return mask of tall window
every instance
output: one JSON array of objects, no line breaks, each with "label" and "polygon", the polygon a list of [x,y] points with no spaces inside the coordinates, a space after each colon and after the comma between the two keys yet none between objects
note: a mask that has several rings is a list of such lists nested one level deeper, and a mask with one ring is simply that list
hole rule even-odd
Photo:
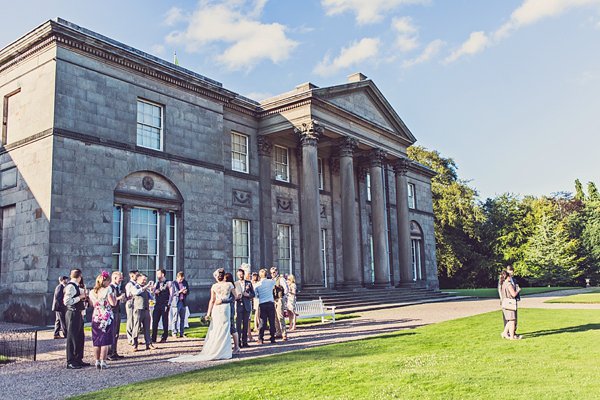
[{"label": "tall window", "polygon": [[327,253],[326,238],[327,233],[326,229],[321,229],[321,250],[323,267],[324,279],[324,287],[328,287],[327,265],[327,260],[326,251]]},{"label": "tall window", "polygon": [[319,185],[319,189],[322,190],[324,189],[324,185],[323,166],[323,160],[322,158],[318,158],[318,169]]},{"label": "tall window", "polygon": [[176,216],[174,212],[167,212],[166,215],[166,267],[165,265],[166,273],[166,280],[173,280],[177,271],[176,259],[177,255],[177,243],[176,226],[177,222],[176,220]]},{"label": "tall window", "polygon": [[374,261],[374,252],[373,235],[369,235],[370,254],[371,268],[371,282],[375,282],[375,275],[374,270],[375,266]]},{"label": "tall window", "polygon": [[411,183],[408,183],[408,205],[410,209],[415,209],[416,207],[415,189],[415,185]]},{"label": "tall window", "polygon": [[3,119],[1,144],[4,145],[10,142],[14,142],[16,135],[16,140],[20,139],[17,135],[20,129],[20,123],[22,115],[22,107],[20,103],[20,98],[19,94],[21,90],[20,88],[4,96],[3,107]]},{"label": "tall window", "polygon": [[277,231],[278,253],[279,263],[278,263],[281,274],[287,274],[292,273],[291,265],[292,261],[291,250],[291,226],[287,225],[277,224]]},{"label": "tall window", "polygon": [[275,151],[276,174],[275,178],[280,181],[289,182],[289,164],[288,149],[284,147],[275,146],[276,153]]},{"label": "tall window", "polygon": [[367,199],[367,201],[371,201],[371,185],[370,174],[371,173],[367,172],[366,177]]},{"label": "tall window", "polygon": [[248,173],[249,172],[248,165],[248,136],[232,132],[231,138],[232,154],[232,170]]},{"label": "tall window", "polygon": [[234,219],[233,222],[233,272],[239,269],[242,263],[250,263],[250,221],[246,220]]},{"label": "tall window", "polygon": [[115,205],[113,208],[113,239],[112,243],[113,247],[112,256],[112,266],[113,270],[117,270],[122,271],[122,241],[121,243],[123,220],[122,222],[123,212],[121,206]]},{"label": "tall window", "polygon": [[148,280],[155,280],[155,272],[157,268],[158,252],[158,214],[157,210],[142,208],[133,208],[131,211],[131,227],[130,250],[130,269],[136,269],[148,276]]},{"label": "tall window", "polygon": [[163,108],[156,104],[142,100],[138,100],[137,107],[137,145],[157,150],[162,150],[163,144]]},{"label": "tall window", "polygon": [[413,281],[420,280],[422,279],[421,256],[421,239],[412,239],[411,242],[412,264],[413,270]]}]

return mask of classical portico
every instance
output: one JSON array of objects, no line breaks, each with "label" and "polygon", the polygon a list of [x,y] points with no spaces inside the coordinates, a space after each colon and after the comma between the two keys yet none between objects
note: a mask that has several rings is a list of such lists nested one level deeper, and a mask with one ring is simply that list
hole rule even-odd
[{"label": "classical portico", "polygon": [[[383,288],[418,282],[413,273],[415,262],[431,262],[431,256],[415,255],[410,232],[411,215],[409,193],[409,176],[413,163],[406,157],[406,148],[416,140],[373,83],[360,73],[349,77],[349,84],[320,89],[310,83],[299,85],[295,91],[263,101],[261,105],[264,111],[259,123],[259,149],[261,174],[269,172],[269,177],[260,176],[263,215],[267,215],[271,205],[264,205],[268,198],[279,198],[296,192],[299,214],[299,259],[293,271],[304,290],[322,290],[326,288],[355,289],[374,287]],[[289,162],[295,156],[298,175],[296,181],[280,182],[278,171],[274,180],[271,171],[281,168],[283,157],[270,153],[273,146],[294,150],[289,152]],[[276,221],[269,221],[267,217],[261,224],[261,248],[270,255],[264,258],[265,265],[278,263],[268,248],[268,243],[273,243]],[[358,180],[362,170],[368,174],[368,188]],[[278,205],[273,216],[275,220],[285,213]],[[426,167],[420,166],[416,170],[422,171]],[[292,194],[290,208],[294,207]],[[368,214],[368,220],[360,216]],[[283,193],[279,196],[272,191]]]}]

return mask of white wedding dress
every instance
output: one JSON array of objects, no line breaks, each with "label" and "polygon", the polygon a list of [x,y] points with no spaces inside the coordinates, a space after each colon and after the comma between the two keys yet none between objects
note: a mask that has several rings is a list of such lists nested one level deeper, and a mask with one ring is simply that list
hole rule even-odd
[{"label": "white wedding dress", "polygon": [[[232,358],[232,349],[230,329],[230,304],[213,305],[211,322],[207,332],[202,350],[198,355],[186,355],[170,359],[167,361],[176,362],[193,362],[226,359]],[[226,300],[229,296],[233,284],[226,282],[214,284],[211,289],[215,294],[217,300]]]}]

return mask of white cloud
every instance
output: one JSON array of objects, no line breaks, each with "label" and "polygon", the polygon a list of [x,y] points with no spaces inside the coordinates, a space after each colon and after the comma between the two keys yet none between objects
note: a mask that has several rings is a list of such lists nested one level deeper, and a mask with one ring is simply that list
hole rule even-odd
[{"label": "white cloud", "polygon": [[326,10],[326,14],[330,16],[343,13],[349,11],[356,14],[356,20],[358,24],[367,24],[380,22],[383,18],[383,13],[391,11],[404,5],[415,4],[427,4],[430,0],[321,0],[322,5]]},{"label": "white cloud", "polygon": [[491,43],[490,39],[489,39],[482,30],[477,32],[472,32],[469,39],[462,44],[459,48],[451,53],[442,63],[447,64],[455,61],[459,58],[465,55],[472,55],[477,53],[481,51],[486,47],[488,47]]},{"label": "white cloud", "polygon": [[396,40],[396,44],[400,49],[402,51],[406,52],[414,49],[419,46],[418,39],[418,27],[412,24],[412,17],[404,17],[400,18],[394,17],[392,21],[392,28],[398,32],[398,36]]},{"label": "white cloud", "polygon": [[568,79],[568,82],[575,83],[579,85],[584,86],[596,81],[600,78],[600,75],[596,72],[591,71],[587,71],[582,73],[577,77]]},{"label": "white cloud", "polygon": [[152,46],[151,50],[153,54],[160,55],[164,54],[165,50],[165,46],[163,45],[155,45],[153,46]]},{"label": "white cloud", "polygon": [[178,22],[185,20],[185,17],[182,9],[175,7],[173,7],[167,11],[166,16],[163,22],[163,25],[170,26],[172,26]]},{"label": "white cloud", "polygon": [[411,60],[404,60],[401,66],[404,68],[406,68],[429,61],[438,54],[441,48],[447,43],[439,39],[436,39],[428,44],[422,53],[417,57]]},{"label": "white cloud", "polygon": [[380,44],[380,38],[364,38],[358,42],[354,42],[348,47],[343,47],[340,52],[340,55],[330,62],[330,58],[328,55],[313,69],[313,73],[323,76],[329,76],[335,74],[341,69],[347,68],[373,58],[378,55]]},{"label": "white cloud", "polygon": [[258,20],[267,0],[257,0],[250,2],[243,0],[226,0],[216,2],[204,1],[199,4],[199,8],[185,19],[189,26],[184,30],[177,30],[170,33],[165,40],[167,44],[184,46],[188,52],[204,52],[210,49],[214,50],[224,43],[227,48],[217,53],[216,60],[230,70],[250,69],[263,60],[268,59],[275,63],[288,59],[298,43],[286,37],[287,26],[277,23],[264,24]]},{"label": "white cloud", "polygon": [[510,32],[527,25],[534,23],[543,18],[561,15],[568,10],[572,8],[583,6],[596,4],[600,5],[600,0],[525,0],[522,5],[515,10],[511,15],[510,20],[499,29],[493,33],[494,38],[498,40],[508,36]]}]

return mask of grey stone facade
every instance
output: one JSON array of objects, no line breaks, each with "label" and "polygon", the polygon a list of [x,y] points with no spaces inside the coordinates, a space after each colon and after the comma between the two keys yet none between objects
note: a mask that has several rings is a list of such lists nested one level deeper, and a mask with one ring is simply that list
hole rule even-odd
[{"label": "grey stone facade", "polygon": [[[408,162],[405,179],[416,188],[416,208],[408,210],[409,221],[398,217],[398,207],[408,207],[407,199],[397,195],[393,162],[406,158],[406,148],[416,140],[372,81],[357,73],[346,84],[324,88],[304,83],[295,90],[258,103],[223,88],[221,84],[70,23],[59,19],[48,21],[0,51],[0,99],[4,99],[2,139],[0,150],[0,308],[1,319],[43,324],[49,320],[52,293],[58,277],[80,267],[89,286],[102,269],[109,270],[117,258],[124,273],[142,260],[153,260],[155,266],[175,265],[173,272],[184,271],[191,286],[190,300],[193,313],[205,309],[214,270],[220,266],[232,271],[241,258],[233,220],[248,221],[244,244],[253,271],[280,264],[282,251],[302,289],[318,290],[373,286],[371,234],[386,242],[374,243],[380,254],[376,266],[381,286],[413,285],[438,288],[430,181],[434,175],[428,168]],[[369,168],[368,154],[375,149],[383,154],[380,196],[384,206],[376,212],[386,225],[373,227],[372,201],[368,200],[364,170]],[[139,144],[138,100],[160,108],[160,147],[155,149]],[[399,244],[399,222],[420,245],[421,279],[401,279],[401,268],[411,268]],[[241,135],[247,142],[245,171],[234,168],[232,133]],[[343,163],[353,167],[340,170],[340,154],[335,142],[344,137],[356,140],[357,148]],[[278,178],[275,146],[287,148],[287,182]],[[152,222],[135,221],[136,210],[146,210]],[[341,173],[354,184],[354,193],[341,184]],[[115,233],[120,239],[119,255],[113,255]],[[344,235],[342,226],[356,226],[356,232]],[[279,249],[289,226],[289,243]],[[344,218],[355,218],[356,224],[344,224]],[[139,236],[140,226],[151,234]],[[121,212],[121,222],[115,220],[115,212]],[[165,221],[174,218],[172,230]]]}]

